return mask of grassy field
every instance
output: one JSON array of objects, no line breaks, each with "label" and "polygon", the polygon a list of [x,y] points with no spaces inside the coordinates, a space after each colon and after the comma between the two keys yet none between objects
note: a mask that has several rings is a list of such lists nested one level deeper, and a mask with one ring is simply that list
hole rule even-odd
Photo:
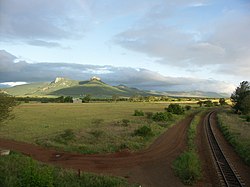
[{"label": "grassy field", "polygon": [[[0,126],[0,136],[3,137],[16,140],[39,144],[46,147],[52,147],[69,151],[85,153],[91,153],[112,152],[124,149],[137,150],[146,146],[151,142],[169,126],[185,116],[174,116],[173,120],[166,122],[155,122],[145,116],[133,116],[135,110],[142,110],[144,113],[149,112],[163,112],[167,104],[163,103],[140,103],[120,102],[118,103],[95,103],[73,104],[43,104],[39,103],[35,104],[21,104],[14,109],[15,118],[6,122]],[[152,131],[151,136],[144,137],[135,135],[135,130],[145,125],[150,127]]]},{"label": "grassy field", "polygon": [[242,116],[235,114],[230,109],[226,109],[218,113],[218,116],[219,126],[221,130],[225,137],[234,148],[235,150],[249,166],[250,164],[250,122],[247,122],[243,115]]}]

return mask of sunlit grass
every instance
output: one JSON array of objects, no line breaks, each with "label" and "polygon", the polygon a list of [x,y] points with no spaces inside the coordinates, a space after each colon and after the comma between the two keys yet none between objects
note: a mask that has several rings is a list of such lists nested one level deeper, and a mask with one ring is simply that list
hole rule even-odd
[{"label": "sunlit grass", "polygon": [[[119,102],[117,103],[95,103],[73,104],[53,104],[49,103],[43,104],[39,103],[33,104],[24,104],[20,105],[14,109],[15,118],[0,126],[0,136],[3,137],[20,141],[33,143],[48,147],[52,147],[69,151],[86,153],[114,152],[124,149],[137,150],[145,147],[169,127],[186,116],[175,116],[173,121],[165,122],[167,123],[164,127],[157,122],[152,121],[145,116],[133,116],[135,110],[141,110],[144,112],[164,112],[164,108],[168,105],[165,103],[141,103]],[[152,135],[149,139],[134,135],[134,131],[144,125],[149,126],[152,130]],[[68,138],[65,132],[71,132],[73,138]]]},{"label": "sunlit grass", "polygon": [[235,150],[242,158],[249,166],[250,164],[250,122],[247,122],[245,118],[240,118],[242,117],[238,115],[233,113],[230,109],[228,109],[218,113],[218,116],[219,126],[221,130],[225,137],[228,141],[233,146]]}]

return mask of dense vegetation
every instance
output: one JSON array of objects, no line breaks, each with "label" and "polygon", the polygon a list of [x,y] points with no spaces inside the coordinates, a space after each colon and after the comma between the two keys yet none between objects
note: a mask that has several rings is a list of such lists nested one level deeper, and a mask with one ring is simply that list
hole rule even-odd
[{"label": "dense vegetation", "polygon": [[178,104],[171,103],[167,108],[164,108],[169,112],[175,114],[180,115],[184,114],[184,108]]},{"label": "dense vegetation", "polygon": [[106,176],[87,173],[82,173],[79,177],[75,171],[61,169],[59,168],[46,165],[33,160],[31,158],[20,155],[20,154],[13,153],[8,156],[4,156],[0,157],[0,186],[7,187],[70,187],[106,187],[122,187],[135,186],[137,185],[128,184],[124,179]]},{"label": "dense vegetation", "polygon": [[249,114],[250,110],[250,86],[248,81],[244,81],[240,83],[240,84],[232,94],[231,97],[231,99],[233,103],[233,108],[237,114],[238,113]]},{"label": "dense vegetation", "polygon": [[4,93],[1,93],[0,91],[0,123],[5,120],[11,117],[11,112],[14,106],[18,105],[17,104],[14,97],[8,95]]}]

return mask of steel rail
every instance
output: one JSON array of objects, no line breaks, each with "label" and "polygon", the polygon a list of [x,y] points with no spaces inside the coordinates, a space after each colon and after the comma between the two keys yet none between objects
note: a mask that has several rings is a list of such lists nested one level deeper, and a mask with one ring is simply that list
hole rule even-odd
[{"label": "steel rail", "polygon": [[236,171],[232,169],[221,148],[219,145],[217,140],[212,130],[211,125],[211,117],[214,112],[214,110],[207,115],[207,119],[205,122],[206,128],[206,133],[210,147],[212,151],[214,159],[216,163],[219,176],[221,176],[220,178],[221,184],[222,186],[233,187],[242,187],[246,185],[241,181],[241,180],[238,174],[236,174]]}]

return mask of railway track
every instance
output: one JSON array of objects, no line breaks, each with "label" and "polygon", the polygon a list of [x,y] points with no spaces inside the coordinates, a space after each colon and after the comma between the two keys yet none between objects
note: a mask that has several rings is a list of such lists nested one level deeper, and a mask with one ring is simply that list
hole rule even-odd
[{"label": "railway track", "polygon": [[221,186],[234,187],[244,187],[245,185],[241,180],[240,176],[237,173],[230,165],[224,154],[217,141],[212,130],[211,125],[211,117],[214,112],[215,111],[213,111],[209,113],[207,118],[205,122],[206,127],[205,129],[209,144],[212,151],[212,152],[216,166],[220,181],[221,185]]}]

